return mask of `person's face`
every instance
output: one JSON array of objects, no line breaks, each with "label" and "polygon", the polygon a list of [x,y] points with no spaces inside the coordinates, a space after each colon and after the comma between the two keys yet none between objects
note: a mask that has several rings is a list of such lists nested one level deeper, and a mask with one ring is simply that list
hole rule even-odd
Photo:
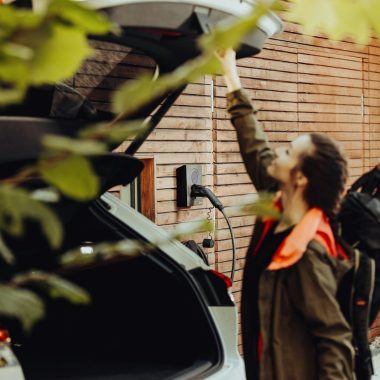
[{"label": "person's face", "polygon": [[291,185],[295,184],[302,185],[307,183],[307,179],[303,176],[302,172],[298,170],[294,170],[298,165],[303,155],[311,153],[313,149],[313,145],[309,135],[303,135],[296,138],[294,141],[287,145],[279,147],[275,149],[276,157],[268,167],[267,170],[269,175],[276,180],[285,185]]}]

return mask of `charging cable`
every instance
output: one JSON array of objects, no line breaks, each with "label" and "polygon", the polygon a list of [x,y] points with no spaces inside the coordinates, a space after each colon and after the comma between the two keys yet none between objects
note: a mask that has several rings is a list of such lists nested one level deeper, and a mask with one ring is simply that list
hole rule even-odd
[{"label": "charging cable", "polygon": [[208,198],[212,205],[220,211],[223,215],[226,221],[231,235],[232,245],[232,263],[231,276],[230,274],[231,281],[233,281],[235,272],[236,260],[236,247],[234,234],[229,219],[224,211],[224,207],[222,203],[214,193],[208,188],[202,185],[194,184],[191,188],[191,197],[195,198],[200,197]]}]

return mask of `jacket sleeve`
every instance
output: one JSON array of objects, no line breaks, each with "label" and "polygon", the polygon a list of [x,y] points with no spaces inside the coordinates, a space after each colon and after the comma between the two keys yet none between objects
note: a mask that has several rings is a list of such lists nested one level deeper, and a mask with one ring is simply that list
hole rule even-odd
[{"label": "jacket sleeve", "polygon": [[267,168],[275,156],[274,151],[270,148],[265,134],[256,118],[256,113],[249,99],[241,89],[227,94],[228,110],[230,114],[232,123],[236,130],[241,154],[247,171],[257,190],[266,190],[273,189],[276,183],[267,173]]},{"label": "jacket sleeve", "polygon": [[295,307],[304,318],[315,341],[318,361],[318,380],[350,380],[355,379],[354,370],[354,350],[351,343],[352,339],[351,329],[341,312],[340,307],[336,299],[337,282],[327,258],[313,251],[308,250],[303,257],[292,269],[289,279],[289,294]]}]

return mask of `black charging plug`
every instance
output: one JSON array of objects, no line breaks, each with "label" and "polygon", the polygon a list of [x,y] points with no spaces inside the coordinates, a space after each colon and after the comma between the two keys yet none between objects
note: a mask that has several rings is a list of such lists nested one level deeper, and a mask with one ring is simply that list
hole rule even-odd
[{"label": "black charging plug", "polygon": [[191,186],[191,197],[195,198],[200,197],[207,197],[214,207],[221,211],[225,208],[221,202],[212,191],[208,188],[201,185],[195,184]]}]

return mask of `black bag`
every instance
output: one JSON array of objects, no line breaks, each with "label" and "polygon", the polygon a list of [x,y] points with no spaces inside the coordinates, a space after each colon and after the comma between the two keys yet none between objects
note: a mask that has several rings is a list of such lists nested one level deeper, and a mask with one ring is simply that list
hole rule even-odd
[{"label": "black bag", "polygon": [[341,229],[341,235],[346,242],[363,252],[375,260],[376,266],[376,270],[373,300],[371,306],[369,323],[373,322],[380,308],[380,168],[376,167],[362,176],[354,183],[343,201],[338,219]]},{"label": "black bag", "polygon": [[345,274],[340,283],[337,297],[344,315],[352,327],[356,366],[355,371],[358,380],[370,380],[373,373],[373,368],[368,338],[368,329],[376,315],[380,305],[380,190],[380,171],[377,167],[356,180],[348,192],[342,203],[338,219],[342,240],[338,242],[352,262],[352,268]]},{"label": "black bag", "polygon": [[364,253],[357,249],[353,248],[342,239],[338,243],[350,260],[352,265],[349,271],[345,273],[340,281],[338,288],[337,299],[340,305],[342,312],[352,329],[353,339],[353,344],[355,351],[355,372],[357,380],[370,380],[374,372],[373,367],[370,346],[369,348],[368,332],[371,303],[374,285],[375,271],[375,265],[374,260]]},{"label": "black bag", "polygon": [[371,258],[377,259],[380,254],[380,170],[375,168],[358,179],[352,186],[342,203],[339,219],[342,237],[351,245],[356,247],[368,254]]}]

